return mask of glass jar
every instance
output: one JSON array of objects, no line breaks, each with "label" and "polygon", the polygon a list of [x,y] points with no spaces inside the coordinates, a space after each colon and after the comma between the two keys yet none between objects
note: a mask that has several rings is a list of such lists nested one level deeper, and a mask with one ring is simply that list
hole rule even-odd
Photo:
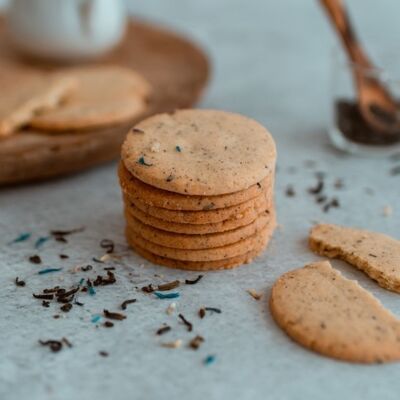
[{"label": "glass jar", "polygon": [[400,61],[398,71],[394,68],[393,61],[397,58],[392,58],[387,68],[364,69],[348,62],[344,57],[342,49],[335,49],[332,59],[331,84],[331,99],[332,103],[330,117],[329,136],[334,146],[344,151],[351,153],[365,155],[388,155],[400,152],[400,130],[390,135],[386,135],[379,132],[368,124],[359,108],[358,102],[357,91],[353,77],[353,67],[358,68],[358,71],[366,76],[377,78],[391,94],[393,98],[399,100],[399,110],[400,108]]}]

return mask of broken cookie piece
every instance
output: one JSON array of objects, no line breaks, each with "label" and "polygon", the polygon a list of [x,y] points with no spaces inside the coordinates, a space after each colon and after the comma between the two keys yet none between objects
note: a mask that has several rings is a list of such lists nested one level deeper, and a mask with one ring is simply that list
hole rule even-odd
[{"label": "broken cookie piece", "polygon": [[355,281],[347,279],[339,272],[332,268],[328,261],[310,264],[302,268],[291,271],[281,276],[273,286],[270,301],[270,310],[277,324],[295,341],[307,348],[329,357],[352,362],[365,363],[379,363],[400,360],[400,323],[374,296],[364,289]]},{"label": "broken cookie piece", "polygon": [[310,233],[309,240],[309,244],[311,249],[318,254],[332,258],[337,258],[345,261],[356,267],[364,272],[371,278],[377,281],[379,285],[386,289],[400,293],[400,241],[383,234],[364,230],[328,224],[321,224],[313,227]]},{"label": "broken cookie piece", "polygon": [[62,100],[76,88],[77,84],[76,79],[60,74],[46,74],[20,68],[8,69],[0,66],[0,87],[1,91],[0,98],[0,137],[11,135],[20,128],[29,123],[34,116],[39,112],[56,108]]}]

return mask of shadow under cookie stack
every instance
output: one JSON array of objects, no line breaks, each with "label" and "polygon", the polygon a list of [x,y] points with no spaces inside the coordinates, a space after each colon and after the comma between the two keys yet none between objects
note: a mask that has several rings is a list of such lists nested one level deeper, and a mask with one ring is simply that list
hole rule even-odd
[{"label": "shadow under cookie stack", "polygon": [[274,141],[266,129],[255,121],[237,114],[211,110],[183,110],[170,114],[160,114],[144,120],[129,132],[122,148],[122,160],[119,167],[119,175],[125,208],[127,241],[140,255],[154,263],[176,268],[191,270],[204,270],[227,269],[249,262],[267,247],[276,225],[273,193],[276,152]]}]

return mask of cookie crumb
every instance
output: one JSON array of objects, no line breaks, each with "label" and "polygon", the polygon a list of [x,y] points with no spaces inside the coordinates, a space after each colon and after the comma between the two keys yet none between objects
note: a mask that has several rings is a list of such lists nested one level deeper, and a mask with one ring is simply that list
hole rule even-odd
[{"label": "cookie crumb", "polygon": [[384,217],[388,217],[392,215],[393,213],[393,209],[390,205],[386,205],[385,207],[384,205],[383,211],[383,215]]},{"label": "cookie crumb", "polygon": [[181,347],[182,345],[182,341],[181,339],[177,339],[177,340],[171,342],[167,342],[161,343],[161,346],[167,348],[176,349]]},{"label": "cookie crumb", "polygon": [[174,302],[172,303],[167,307],[166,312],[168,315],[172,315],[176,310],[176,303]]},{"label": "cookie crumb", "polygon": [[199,348],[204,341],[204,338],[202,336],[198,335],[197,334],[189,343],[189,347],[194,350],[200,349]]},{"label": "cookie crumb", "polygon": [[262,298],[262,294],[257,292],[255,289],[249,289],[248,288],[247,293],[251,296],[256,300],[258,301],[259,300]]}]

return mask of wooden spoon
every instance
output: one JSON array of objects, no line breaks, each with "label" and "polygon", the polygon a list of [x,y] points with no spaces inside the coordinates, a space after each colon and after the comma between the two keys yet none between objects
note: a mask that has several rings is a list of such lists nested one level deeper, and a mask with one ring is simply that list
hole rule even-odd
[{"label": "wooden spoon", "polygon": [[389,92],[376,76],[376,69],[362,48],[353,29],[348,15],[340,0],[320,0],[321,4],[327,13],[337,33],[338,33],[351,64],[358,95],[358,102],[360,110],[364,118],[375,130],[384,135],[391,135],[400,133],[400,122],[398,105]]}]

